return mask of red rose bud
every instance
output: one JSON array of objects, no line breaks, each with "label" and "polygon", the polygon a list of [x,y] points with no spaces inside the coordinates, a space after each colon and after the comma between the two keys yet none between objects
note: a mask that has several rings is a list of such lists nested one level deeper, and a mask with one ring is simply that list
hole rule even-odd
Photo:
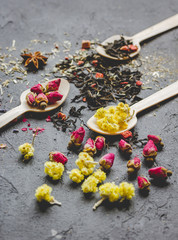
[{"label": "red rose bud", "polygon": [[68,144],[68,148],[76,147],[80,147],[83,141],[85,135],[85,131],[83,127],[80,127],[79,129],[73,132],[72,131],[71,138]]},{"label": "red rose bud", "polygon": [[35,93],[38,94],[43,93],[44,89],[42,85],[40,84],[36,84],[38,85],[34,85],[30,90],[32,90],[30,91]]},{"label": "red rose bud", "polygon": [[138,184],[139,189],[144,190],[151,190],[149,188],[150,184],[149,180],[145,177],[138,176],[137,178]]},{"label": "red rose bud", "polygon": [[131,145],[122,139],[121,139],[118,145],[120,150],[125,153],[130,154],[132,153],[132,149]]},{"label": "red rose bud", "polygon": [[143,151],[143,155],[146,159],[148,161],[154,161],[154,160],[157,155],[157,150],[158,152],[157,148],[152,140],[149,140],[147,144],[144,146]]},{"label": "red rose bud", "polygon": [[150,168],[148,172],[150,177],[154,179],[167,179],[167,177],[172,175],[172,171],[168,170],[165,168],[161,166],[160,167],[156,167],[151,169]]},{"label": "red rose bud", "polygon": [[85,144],[84,147],[83,152],[87,152],[88,154],[92,156],[96,153],[96,149],[94,140],[90,138],[89,138]]},{"label": "red rose bud", "polygon": [[26,97],[27,103],[32,106],[35,106],[36,105],[36,101],[35,100],[36,94],[31,92],[27,94]]},{"label": "red rose bud", "polygon": [[46,108],[46,107],[48,103],[48,99],[44,93],[41,93],[37,95],[35,99],[38,106],[43,109]]},{"label": "red rose bud", "polygon": [[62,96],[59,92],[55,91],[57,92],[50,92],[46,93],[47,99],[48,97],[49,104],[53,104],[62,99],[63,95]]},{"label": "red rose bud", "polygon": [[105,138],[102,136],[97,136],[95,140],[95,144],[96,148],[98,151],[102,151],[102,150],[105,146]]},{"label": "red rose bud", "polygon": [[59,88],[61,81],[60,77],[59,79],[53,80],[48,82],[46,86],[46,92],[55,91],[57,91]]},{"label": "red rose bud", "polygon": [[133,159],[128,161],[127,164],[128,169],[128,173],[133,173],[139,170],[141,166],[141,162],[139,158],[137,157],[136,157]]},{"label": "red rose bud", "polygon": [[147,135],[148,139],[153,141],[155,145],[159,147],[163,147],[164,145],[164,143],[163,143],[161,138],[159,136],[153,135],[148,135],[148,137]]},{"label": "red rose bud", "polygon": [[103,78],[105,76],[101,73],[96,72],[98,73],[95,74],[95,78]]},{"label": "red rose bud", "polygon": [[66,156],[60,152],[51,152],[50,151],[49,156],[50,161],[53,161],[59,163],[59,162],[63,164],[63,165],[67,163],[68,160]]},{"label": "red rose bud", "polygon": [[115,154],[111,153],[107,153],[109,154],[104,155],[99,161],[100,166],[102,170],[109,170],[112,166],[114,162],[115,156]]}]

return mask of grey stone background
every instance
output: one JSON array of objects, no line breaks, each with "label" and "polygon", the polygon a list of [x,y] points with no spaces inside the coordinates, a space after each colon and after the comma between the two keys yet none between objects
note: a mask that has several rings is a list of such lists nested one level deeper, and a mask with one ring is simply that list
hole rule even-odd
[{"label": "grey stone background", "polygon": [[[32,127],[44,127],[45,131],[37,136],[35,143],[35,156],[28,164],[22,163],[18,149],[19,145],[32,140],[32,132],[22,132],[20,129],[28,125],[20,120],[16,123],[3,129],[0,134],[0,143],[8,144],[6,149],[0,149],[0,240],[27,240],[31,239],[42,240],[58,239],[67,240],[78,240],[82,239],[105,240],[125,239],[136,240],[151,239],[174,240],[178,238],[178,211],[177,205],[178,197],[177,178],[178,174],[177,149],[177,97],[141,114],[137,125],[135,129],[140,139],[144,138],[149,134],[154,134],[162,136],[165,145],[164,149],[158,153],[157,160],[158,165],[163,165],[173,171],[173,176],[162,186],[152,185],[150,193],[147,197],[143,197],[138,190],[136,180],[132,181],[136,188],[136,195],[129,205],[120,205],[105,203],[93,213],[92,208],[93,204],[99,199],[99,195],[95,194],[87,198],[82,193],[79,186],[73,186],[66,172],[57,184],[50,182],[44,174],[44,162],[48,160],[49,151],[58,150],[66,153],[70,135],[56,130],[52,124],[45,121],[46,115],[27,115],[28,120]],[[71,53],[80,48],[82,39],[92,39],[97,38],[101,41],[110,36],[121,33],[130,36],[177,13],[178,5],[177,0],[150,0],[146,1],[140,0],[129,1],[103,0],[94,1],[78,0],[45,0],[0,0],[0,41],[1,53],[6,52],[20,59],[20,51],[30,46],[31,40],[39,39],[42,43],[32,44],[31,48],[46,53],[51,52],[56,42],[58,43],[61,51],[56,55],[49,58],[47,66],[35,73],[29,72],[26,77],[27,82],[18,80],[16,84],[12,81],[3,90],[4,94],[0,96],[0,108],[9,110],[20,104],[19,98],[22,91],[26,90],[28,82],[30,87],[45,78],[41,74],[49,73],[53,68],[67,53],[63,52],[62,44],[66,39],[72,43]],[[140,97],[146,97],[169,84],[177,80],[177,45],[178,39],[177,28],[151,40],[142,45],[142,50],[140,57],[144,60],[141,69],[143,73],[143,81],[153,88],[144,90],[140,93]],[[62,207],[54,206],[41,210],[35,199],[35,189],[44,183],[46,183],[53,187],[53,196],[62,203]],[[115,181],[118,185],[122,180],[128,181],[126,165],[127,161],[121,156],[116,147],[111,147],[102,153],[109,151],[116,154],[114,166],[107,179],[109,181]],[[63,111],[67,113],[71,106],[70,99],[79,91],[71,83],[71,89],[68,98],[63,106]],[[76,154],[71,154],[65,170],[70,170],[75,167]],[[154,82],[150,67],[155,69],[158,63],[158,68],[156,72],[163,75]],[[6,80],[16,78],[0,72],[0,84]],[[85,122],[94,113],[85,109],[82,116]],[[139,174],[147,175],[148,167],[143,163]],[[142,148],[137,147],[133,152],[132,156],[138,154],[141,158]],[[8,52],[7,47],[11,47],[13,39],[15,42],[16,51]],[[89,136],[95,137],[95,134],[86,129],[85,141]],[[106,139],[118,144],[119,138]],[[19,133],[13,133],[14,128],[19,129]],[[160,62],[154,60],[161,56]]]}]

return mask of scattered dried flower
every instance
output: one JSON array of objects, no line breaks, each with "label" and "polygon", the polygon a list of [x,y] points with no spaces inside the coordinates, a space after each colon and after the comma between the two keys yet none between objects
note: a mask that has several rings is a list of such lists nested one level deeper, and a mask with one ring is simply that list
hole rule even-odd
[{"label": "scattered dried flower", "polygon": [[157,155],[157,150],[158,152],[157,148],[152,140],[149,140],[145,146],[144,145],[143,152],[143,156],[147,159],[145,160],[153,162],[155,158]]},{"label": "scattered dried flower", "polygon": [[118,145],[120,150],[125,153],[127,154],[131,154],[132,153],[132,149],[131,145],[122,139],[121,139]]},{"label": "scattered dried flower", "polygon": [[151,184],[147,178],[142,176],[138,176],[137,178],[138,184],[139,189],[144,190],[149,190],[147,191],[151,190],[149,188],[150,184]]},{"label": "scattered dried flower", "polygon": [[92,156],[96,153],[96,149],[94,140],[90,138],[86,141],[86,142],[83,149],[83,152],[87,152],[88,154]]},{"label": "scattered dried flower", "polygon": [[159,167],[152,168],[148,170],[149,176],[154,179],[160,179],[164,180],[162,179],[167,179],[167,177],[172,175],[172,171],[168,170],[164,167],[161,166]]}]

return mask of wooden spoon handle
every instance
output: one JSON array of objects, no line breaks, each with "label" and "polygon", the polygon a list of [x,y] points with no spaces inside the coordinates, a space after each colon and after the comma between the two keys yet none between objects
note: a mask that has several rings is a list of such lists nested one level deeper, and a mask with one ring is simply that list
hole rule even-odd
[{"label": "wooden spoon handle", "polygon": [[133,36],[132,35],[133,42],[142,42],[142,41],[157,35],[173,28],[177,27],[178,25],[178,14],[175,15],[161,22],[146,29],[138,33]]},{"label": "wooden spoon handle", "polygon": [[165,100],[177,95],[178,93],[178,81],[176,81],[176,82],[168,86],[157,92],[142,100],[130,107],[136,111],[136,113],[141,112],[141,111],[146,109]]},{"label": "wooden spoon handle", "polygon": [[5,126],[5,125],[9,123],[16,118],[26,112],[27,112],[27,109],[25,108],[21,105],[20,105],[16,107],[3,114],[4,115],[0,116],[0,129]]}]

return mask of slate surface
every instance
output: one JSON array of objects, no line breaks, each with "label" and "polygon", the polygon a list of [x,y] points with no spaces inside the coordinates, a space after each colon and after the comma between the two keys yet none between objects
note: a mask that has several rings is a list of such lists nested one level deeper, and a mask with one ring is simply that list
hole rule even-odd
[{"label": "slate surface", "polygon": [[[146,197],[141,196],[138,190],[136,180],[132,181],[136,188],[136,195],[129,205],[112,205],[106,203],[93,212],[91,207],[100,198],[97,194],[87,198],[82,193],[79,187],[72,186],[66,172],[61,180],[55,185],[45,177],[43,165],[48,158],[48,153],[53,150],[59,150],[65,153],[70,134],[57,131],[52,124],[45,121],[46,116],[26,115],[32,127],[44,127],[45,131],[38,136],[35,142],[35,157],[27,164],[22,163],[18,150],[18,146],[25,142],[31,141],[32,135],[30,131],[22,132],[20,129],[28,125],[20,120],[15,124],[4,129],[0,136],[0,143],[7,144],[8,148],[0,150],[0,240],[27,240],[31,239],[42,240],[58,239],[67,240],[92,239],[96,240],[101,239],[105,240],[126,239],[136,240],[151,239],[174,240],[178,238],[177,178],[178,174],[177,149],[177,97],[140,115],[136,130],[140,139],[144,138],[149,134],[156,134],[161,136],[165,145],[164,149],[158,153],[157,163],[173,170],[173,176],[162,187],[152,184],[150,194]],[[19,81],[15,84],[11,81],[9,86],[3,88],[4,94],[0,96],[1,104],[0,108],[9,110],[19,104],[20,93],[27,88],[26,83],[32,86],[44,78],[41,74],[48,73],[67,53],[63,52],[62,44],[66,39],[72,42],[71,52],[79,49],[83,39],[92,39],[98,37],[101,41],[110,36],[121,33],[130,36],[175,14],[178,6],[176,0],[148,1],[137,0],[133,1],[110,0],[86,1],[78,0],[74,1],[70,0],[63,1],[51,0],[42,1],[28,0],[0,0],[0,41],[1,53],[15,41],[16,51],[7,52],[18,58],[22,49],[29,47],[31,39],[39,39],[42,43],[32,44],[32,49],[50,53],[56,41],[60,43],[61,52],[53,58],[49,58],[46,68],[35,73],[27,73],[27,82]],[[141,57],[145,60],[142,65],[146,77],[142,81],[150,80],[147,86],[151,85],[152,89],[142,90],[140,96],[145,97],[155,92],[161,88],[177,80],[176,70],[177,66],[177,42],[178,38],[177,28],[151,40],[142,46]],[[55,206],[45,209],[40,208],[34,197],[35,189],[44,183],[46,183],[53,187],[53,196],[63,203],[61,207]],[[116,153],[116,159],[112,170],[108,177],[108,181],[114,181],[118,183],[124,180],[128,180],[126,169],[126,159],[123,158],[115,147],[110,147],[109,151]],[[70,100],[78,90],[72,84],[70,94],[62,109],[66,112],[71,108]],[[77,157],[76,154],[70,154],[66,169],[70,170],[75,166],[74,162]],[[93,113],[85,109],[82,118],[86,121]],[[14,77],[0,73],[1,84],[6,80]],[[143,163],[140,174],[147,175],[148,167]],[[137,154],[141,156],[142,148],[136,147],[133,152],[133,156]],[[158,72],[157,82],[152,81],[153,77],[150,73]],[[87,130],[85,140],[90,136],[95,137],[96,135]],[[152,72],[152,68],[158,65],[163,67]],[[119,138],[109,139],[116,144]],[[14,128],[20,130],[17,134],[12,132]],[[159,62],[154,60],[164,55]],[[164,72],[164,77],[160,78],[161,72]]]}]

